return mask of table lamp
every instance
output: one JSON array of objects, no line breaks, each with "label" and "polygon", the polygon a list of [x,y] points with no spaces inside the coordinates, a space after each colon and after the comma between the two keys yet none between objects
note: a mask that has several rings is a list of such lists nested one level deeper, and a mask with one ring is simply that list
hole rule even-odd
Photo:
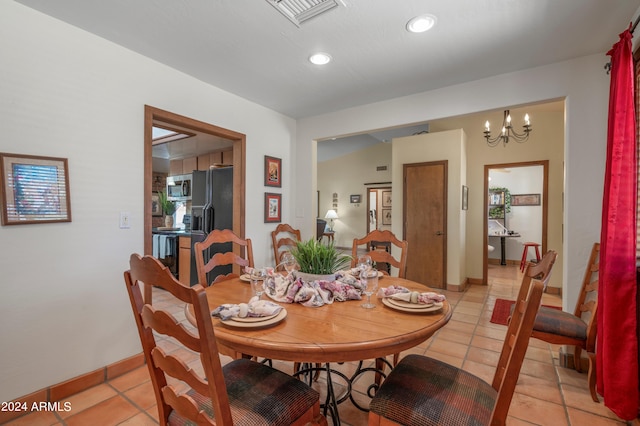
[{"label": "table lamp", "polygon": [[335,210],[331,209],[329,210],[328,210],[325,216],[325,219],[330,219],[330,226],[329,228],[331,232],[333,232],[334,220],[338,218],[337,212]]}]

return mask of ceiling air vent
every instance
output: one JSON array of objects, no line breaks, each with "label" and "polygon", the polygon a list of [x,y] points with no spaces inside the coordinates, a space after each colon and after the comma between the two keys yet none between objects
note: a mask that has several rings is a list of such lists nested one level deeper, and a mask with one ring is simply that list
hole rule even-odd
[{"label": "ceiling air vent", "polygon": [[297,26],[300,26],[303,22],[321,14],[339,5],[339,0],[267,0],[267,2],[277,9],[282,14]]}]

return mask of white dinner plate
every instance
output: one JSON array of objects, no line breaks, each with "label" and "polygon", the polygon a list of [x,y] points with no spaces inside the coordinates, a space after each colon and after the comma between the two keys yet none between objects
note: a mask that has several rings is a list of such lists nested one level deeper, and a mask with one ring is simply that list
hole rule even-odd
[{"label": "white dinner plate", "polygon": [[[243,274],[240,276],[240,280],[243,281],[247,282],[251,282],[251,275],[249,274]],[[259,279],[262,280],[264,279]]]},{"label": "white dinner plate", "polygon": [[430,307],[434,305],[434,303],[432,302],[427,304],[413,303],[395,299],[391,297],[387,298],[387,299],[390,303],[395,305],[401,307],[409,309],[425,309]]},{"label": "white dinner plate", "polygon": [[287,315],[287,311],[283,308],[278,314],[268,319],[262,321],[252,322],[248,322],[238,321],[238,318],[233,318],[226,320],[221,320],[221,323],[227,326],[242,328],[256,328],[265,327],[276,324],[280,322],[285,319]]},{"label": "white dinner plate", "polygon": [[235,321],[240,322],[252,323],[266,321],[271,319],[277,316],[280,312],[280,310],[278,313],[271,315],[259,317],[250,317],[248,316],[243,318],[239,317],[235,317],[231,318]]},{"label": "white dinner plate", "polygon": [[[392,300],[388,298],[382,298],[382,303],[389,308],[401,311],[415,313],[425,313],[434,312],[440,310],[443,306],[443,302],[437,302],[432,305],[419,308],[409,308],[403,307],[393,303]],[[393,301],[394,303],[399,301]]]}]

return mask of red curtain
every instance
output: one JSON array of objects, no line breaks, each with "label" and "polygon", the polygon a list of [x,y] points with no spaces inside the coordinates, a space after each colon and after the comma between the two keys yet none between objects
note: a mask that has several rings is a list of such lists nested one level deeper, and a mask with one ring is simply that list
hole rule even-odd
[{"label": "red curtain", "polygon": [[629,232],[636,229],[637,182],[636,129],[634,106],[634,79],[632,49],[632,35],[629,29],[620,34],[620,39],[607,54],[611,56],[611,73],[606,162],[603,203],[598,302],[597,371],[597,390],[604,398],[604,402],[616,415],[625,420],[635,419],[638,415],[639,400],[638,381],[638,343],[636,335],[636,232]]}]

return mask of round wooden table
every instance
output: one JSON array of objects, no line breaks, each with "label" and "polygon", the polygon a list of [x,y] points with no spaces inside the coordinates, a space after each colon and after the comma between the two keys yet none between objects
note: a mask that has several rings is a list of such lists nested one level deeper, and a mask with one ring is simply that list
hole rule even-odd
[{"label": "round wooden table", "polygon": [[[237,358],[248,355],[287,361],[320,363],[356,361],[383,357],[415,347],[429,338],[449,321],[452,313],[449,303],[445,301],[441,310],[429,313],[417,314],[392,309],[384,305],[375,295],[371,300],[378,305],[373,309],[362,308],[359,300],[339,302],[315,308],[306,307],[298,303],[291,304],[280,303],[287,311],[287,317],[279,323],[263,328],[241,328],[224,325],[217,317],[212,317],[216,339],[222,352]],[[248,301],[252,296],[251,285],[237,278],[214,284],[206,289],[211,311],[223,303],[237,304]],[[410,289],[423,292],[430,289],[418,283],[400,278],[385,276],[379,280],[379,287],[387,287],[391,285],[401,285]],[[191,324],[196,323],[188,306],[186,315]]]},{"label": "round wooden table", "polygon": [[[327,398],[324,405],[326,415],[330,409],[334,425],[341,425],[337,405],[349,398],[358,409],[367,410],[352,399],[351,390],[354,379],[366,371],[376,371],[376,380],[383,374],[384,366],[379,365],[374,369],[361,369],[362,361],[351,378],[330,368],[331,363],[383,358],[416,346],[425,341],[448,322],[452,314],[450,304],[445,300],[441,309],[433,312],[419,314],[392,309],[386,306],[374,295],[371,301],[377,304],[376,309],[361,308],[362,300],[339,301],[316,308],[306,307],[298,303],[278,303],[287,310],[287,317],[279,323],[260,328],[242,328],[223,324],[217,316],[212,318],[219,351],[234,358],[257,357],[304,363],[307,367],[296,374],[307,373],[310,379],[311,373],[322,368],[310,367],[310,363],[324,364],[327,375]],[[236,304],[249,301],[253,293],[249,283],[237,278],[214,284],[206,289],[210,311],[225,303]],[[391,285],[400,285],[419,292],[430,291],[427,287],[415,282],[399,278],[385,276],[379,280],[379,287],[387,287]],[[347,392],[341,397],[335,396],[331,376],[335,374],[341,375],[347,385]],[[192,305],[186,305],[186,318],[195,325]],[[369,390],[377,388],[378,382],[369,386]]]}]

